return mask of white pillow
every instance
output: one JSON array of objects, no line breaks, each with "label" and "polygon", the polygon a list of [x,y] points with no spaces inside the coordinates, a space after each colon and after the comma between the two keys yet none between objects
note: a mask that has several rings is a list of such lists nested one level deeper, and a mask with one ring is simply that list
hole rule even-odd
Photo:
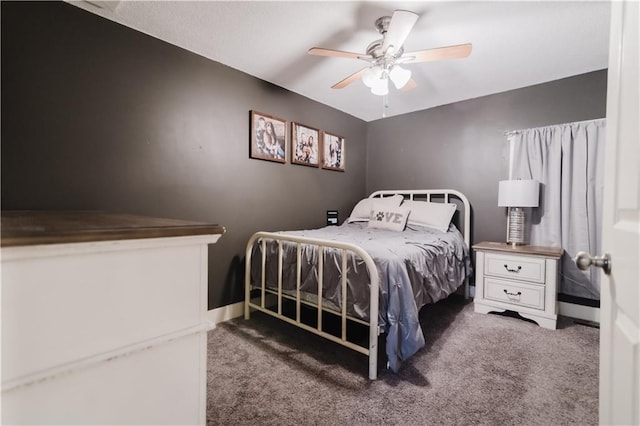
[{"label": "white pillow", "polygon": [[373,228],[385,229],[395,231],[403,231],[405,227],[410,211],[408,208],[398,207],[387,207],[383,205],[378,205],[373,209],[371,211],[371,217],[368,224],[368,227]]},{"label": "white pillow", "polygon": [[408,219],[408,223],[412,225],[419,225],[434,228],[443,232],[447,232],[450,223],[457,207],[455,203],[444,203],[417,201],[412,201],[406,200],[401,206],[409,208],[411,212]]},{"label": "white pillow", "polygon": [[368,222],[373,208],[379,205],[392,208],[395,207],[399,207],[403,199],[403,198],[400,194],[389,197],[379,198],[366,198],[359,201],[351,212],[351,214],[347,220],[347,223],[362,221]]}]

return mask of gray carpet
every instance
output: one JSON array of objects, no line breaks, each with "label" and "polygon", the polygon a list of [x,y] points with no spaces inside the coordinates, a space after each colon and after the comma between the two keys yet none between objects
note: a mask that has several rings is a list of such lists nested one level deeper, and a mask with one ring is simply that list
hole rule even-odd
[{"label": "gray carpet", "polygon": [[422,309],[420,318],[428,345],[405,363],[398,375],[382,370],[377,381],[368,381],[366,357],[263,314],[253,314],[251,320],[236,319],[220,325],[208,334],[208,425],[302,425],[306,424],[349,425],[381,424],[400,425],[468,425],[472,424],[501,425],[585,425],[598,423],[598,330],[561,317],[558,330],[547,330],[521,319],[491,314],[474,314],[472,303],[455,296]]}]

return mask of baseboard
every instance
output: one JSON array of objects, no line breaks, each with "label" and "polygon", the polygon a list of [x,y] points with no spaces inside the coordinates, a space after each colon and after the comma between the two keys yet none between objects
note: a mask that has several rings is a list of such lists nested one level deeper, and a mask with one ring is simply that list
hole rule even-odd
[{"label": "baseboard", "polygon": [[569,317],[588,321],[598,323],[600,322],[600,309],[596,307],[587,306],[576,304],[559,301],[558,304],[559,310],[558,314]]},{"label": "baseboard", "polygon": [[[558,302],[559,308],[559,314],[565,316],[598,323],[600,322],[600,309],[598,308],[570,303],[564,302]],[[205,318],[210,321],[215,325],[244,315],[244,301],[209,310]],[[475,286],[470,286],[471,297],[475,297]],[[259,298],[256,298],[252,303],[259,303]],[[277,303],[274,299],[271,303]],[[269,298],[266,300],[269,302]]]},{"label": "baseboard", "polygon": [[217,324],[242,316],[244,313],[244,301],[209,310],[207,313],[207,320],[211,321],[213,324]]},{"label": "baseboard", "polygon": [[[244,315],[244,300],[233,304],[227,305],[207,311],[206,319],[215,325]],[[266,305],[269,306],[277,303],[277,297],[274,295],[267,295],[266,300]],[[252,298],[252,303],[256,304],[260,303],[260,297]]]}]

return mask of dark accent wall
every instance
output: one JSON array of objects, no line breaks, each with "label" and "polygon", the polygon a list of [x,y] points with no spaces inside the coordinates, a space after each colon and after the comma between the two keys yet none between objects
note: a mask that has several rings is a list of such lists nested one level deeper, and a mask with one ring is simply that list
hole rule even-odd
[{"label": "dark accent wall", "polygon": [[[365,193],[366,122],[172,45],[61,2],[1,2],[2,91],[1,192],[2,209],[94,209],[218,223],[226,227],[227,232],[209,251],[209,309],[243,300],[243,248],[254,231],[313,228],[325,225],[326,209],[338,210],[342,220]],[[253,109],[345,136],[348,162],[344,173],[288,164],[249,159],[249,111]]]},{"label": "dark accent wall", "polygon": [[488,241],[504,241],[506,237],[506,209],[497,206],[498,182],[508,178],[508,144],[505,131],[601,118],[605,117],[607,76],[606,69],[555,81],[372,122],[368,126],[367,146],[368,158],[366,184],[367,192],[380,189],[417,188],[454,188],[466,194],[472,207],[472,242]]}]

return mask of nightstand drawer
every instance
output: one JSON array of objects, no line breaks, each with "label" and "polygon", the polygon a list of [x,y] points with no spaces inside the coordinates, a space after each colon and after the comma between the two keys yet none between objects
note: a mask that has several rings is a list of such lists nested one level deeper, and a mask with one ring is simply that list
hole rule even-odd
[{"label": "nightstand drawer", "polygon": [[511,279],[521,280],[544,284],[545,280],[545,262],[544,258],[523,256],[512,256],[494,253],[486,253],[485,260],[485,274],[493,276]]},{"label": "nightstand drawer", "polygon": [[485,278],[484,287],[485,298],[488,299],[511,304],[544,310],[544,287],[526,284],[515,284],[512,282],[503,281],[489,278]]}]

